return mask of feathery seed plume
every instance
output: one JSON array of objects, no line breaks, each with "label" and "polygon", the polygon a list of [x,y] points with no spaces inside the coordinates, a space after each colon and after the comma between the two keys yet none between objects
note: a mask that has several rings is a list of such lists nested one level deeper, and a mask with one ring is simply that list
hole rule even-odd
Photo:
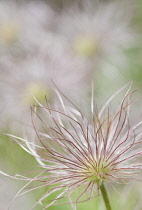
[{"label": "feathery seed plume", "polygon": [[[142,133],[140,128],[142,121],[132,126],[129,121],[130,109],[130,105],[134,102],[131,98],[136,91],[130,91],[132,84],[128,84],[116,92],[105,104],[99,112],[94,106],[93,98],[92,96],[91,109],[92,120],[87,120],[83,114],[72,101],[65,96],[57,88],[56,91],[60,102],[59,106],[55,105],[49,106],[50,105],[43,106],[37,101],[38,105],[32,108],[32,117],[33,127],[35,131],[35,138],[30,140],[25,138],[25,139],[11,135],[24,150],[35,157],[41,168],[41,172],[33,178],[24,177],[24,176],[14,177],[17,179],[27,180],[29,182],[17,193],[16,197],[37,189],[44,187],[48,190],[33,207],[40,203],[43,205],[43,209],[47,209],[50,205],[55,205],[65,197],[67,197],[73,208],[76,209],[77,203],[89,200],[95,196],[99,196],[102,184],[108,183],[112,185],[115,183],[125,183],[130,180],[135,180],[140,179],[139,173],[141,173],[142,165],[139,161],[138,157],[142,155],[141,145],[142,143],[141,139]],[[117,95],[127,88],[127,90],[122,99],[118,107],[113,110],[110,109],[110,105]],[[33,183],[39,183],[39,185],[26,189]],[[71,105],[65,105],[63,98]],[[79,189],[79,194],[75,197],[75,192]],[[51,195],[55,198],[50,201],[50,195]],[[37,107],[41,112],[36,112]],[[39,119],[40,123],[36,126]]]}]

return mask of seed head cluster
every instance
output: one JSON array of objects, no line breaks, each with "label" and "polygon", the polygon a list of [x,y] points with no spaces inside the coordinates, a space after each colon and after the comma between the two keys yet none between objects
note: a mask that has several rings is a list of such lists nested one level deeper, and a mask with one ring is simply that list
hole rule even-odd
[{"label": "seed head cluster", "polygon": [[[87,120],[81,111],[68,99],[58,90],[56,90],[60,103],[60,105],[54,105],[51,109],[48,105],[43,107],[40,103],[32,108],[32,119],[33,125],[36,135],[35,139],[29,140],[15,137],[16,141],[29,153],[35,157],[41,167],[40,173],[32,179],[25,177],[16,177],[18,178],[25,179],[29,182],[25,186],[26,191],[21,190],[17,195],[18,196],[30,191],[43,187],[44,187],[48,190],[33,207],[40,203],[44,206],[43,209],[45,209],[52,205],[55,205],[65,197],[68,198],[68,201],[75,209],[78,202],[82,202],[100,194],[100,187],[102,183],[120,183],[128,181],[132,179],[138,179],[142,166],[138,158],[142,154],[141,145],[142,141],[141,140],[142,133],[140,128],[142,121],[131,127],[129,120],[130,110],[130,106],[133,102],[132,97],[136,91],[130,91],[131,85],[126,85],[115,93],[105,104],[99,112],[94,105],[92,96],[91,109],[91,119]],[[124,91],[126,92],[117,108],[110,110],[110,105],[112,108],[112,103],[118,95]],[[27,190],[27,186],[33,182],[40,184],[36,187]],[[71,104],[65,106],[64,101]],[[39,120],[40,124],[36,125]],[[49,199],[51,195],[53,199]]]}]

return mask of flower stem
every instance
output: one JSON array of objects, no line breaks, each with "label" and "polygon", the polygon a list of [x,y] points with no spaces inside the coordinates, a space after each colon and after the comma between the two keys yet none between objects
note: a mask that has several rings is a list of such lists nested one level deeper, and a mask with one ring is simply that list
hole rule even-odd
[{"label": "flower stem", "polygon": [[106,210],[111,210],[111,208],[108,196],[106,189],[103,183],[100,187],[100,188],[102,195],[106,208]]}]

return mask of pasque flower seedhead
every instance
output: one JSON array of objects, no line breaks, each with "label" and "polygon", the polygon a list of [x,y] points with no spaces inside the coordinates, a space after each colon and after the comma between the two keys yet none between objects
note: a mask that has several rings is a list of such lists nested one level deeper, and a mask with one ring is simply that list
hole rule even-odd
[{"label": "pasque flower seedhead", "polygon": [[[103,183],[122,183],[132,179],[138,179],[138,175],[142,168],[142,165],[137,158],[142,154],[141,146],[142,141],[141,140],[142,133],[140,128],[142,121],[131,127],[129,120],[130,106],[133,102],[132,97],[136,91],[130,92],[132,84],[128,84],[116,92],[105,104],[100,111],[94,107],[93,96],[91,104],[91,110],[92,120],[87,120],[83,114],[72,101],[65,96],[56,87],[56,92],[60,102],[60,106],[54,105],[50,109],[49,105],[43,106],[37,101],[38,105],[33,107],[32,108],[32,121],[34,130],[36,134],[34,140],[24,139],[10,135],[15,138],[22,148],[35,157],[41,167],[41,171],[37,176],[32,179],[25,177],[15,177],[18,179],[23,179],[29,181],[25,186],[25,188],[33,182],[40,182],[39,186],[27,190],[23,193],[24,188],[18,192],[17,196],[22,195],[27,192],[43,187],[47,187],[47,191],[34,206],[44,201],[49,200],[50,195],[55,195],[55,198],[42,208],[45,209],[52,205],[55,205],[60,200],[65,197],[69,198],[69,201],[75,209],[78,202],[82,202],[86,193],[88,196],[85,200],[91,199],[91,198],[100,194],[100,188]],[[111,112],[110,105],[117,96],[125,90],[127,89],[118,107]],[[80,188],[78,196],[74,199],[74,192]],[[71,105],[65,105],[63,98]],[[37,125],[38,119],[42,124]],[[38,108],[38,112],[36,112],[37,106]]]}]

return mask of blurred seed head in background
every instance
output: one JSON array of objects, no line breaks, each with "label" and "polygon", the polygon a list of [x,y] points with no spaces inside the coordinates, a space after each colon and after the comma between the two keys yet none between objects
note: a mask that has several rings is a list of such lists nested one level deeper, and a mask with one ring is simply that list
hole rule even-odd
[{"label": "blurred seed head in background", "polygon": [[[0,95],[2,99],[0,106],[1,114],[4,114],[1,127],[10,126],[12,120],[21,120],[22,116],[26,113],[33,100],[32,95],[43,101],[45,95],[49,96],[49,100],[51,103],[52,94],[50,90],[51,80],[55,82],[65,94],[69,94],[77,99],[78,95],[86,93],[86,100],[89,95],[88,85],[93,79],[97,85],[98,75],[103,71],[107,72],[107,77],[115,79],[115,75],[119,75],[119,68],[128,63],[128,59],[123,51],[132,47],[134,42],[134,34],[132,30],[129,26],[132,15],[129,9],[126,17],[125,14],[124,4],[116,2],[105,3],[99,2],[92,3],[88,0],[88,4],[84,2],[81,7],[77,3],[72,6],[60,11],[52,8],[48,2],[38,1],[23,2],[21,3],[1,1],[0,6],[1,15],[0,34],[1,56],[0,60],[1,70],[1,88]],[[112,70],[110,71],[107,66]]]}]

